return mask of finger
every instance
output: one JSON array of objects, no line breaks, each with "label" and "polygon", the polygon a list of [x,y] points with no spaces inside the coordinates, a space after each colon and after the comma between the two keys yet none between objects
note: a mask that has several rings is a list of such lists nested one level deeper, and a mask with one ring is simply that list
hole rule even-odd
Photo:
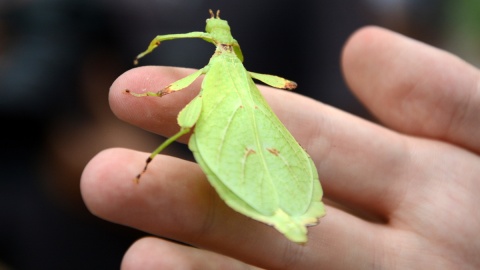
[{"label": "finger", "polygon": [[392,32],[375,27],[368,27],[359,31],[351,37],[344,49],[342,61],[346,80],[356,94],[380,120],[399,131],[414,135],[434,138],[448,141],[480,153],[480,74],[476,68],[450,54]]},{"label": "finger", "polygon": [[81,189],[84,200],[91,212],[105,219],[149,232],[153,234],[187,243],[226,255],[256,266],[269,269],[314,269],[318,268],[341,269],[345,266],[354,265],[359,267],[368,265],[371,261],[371,250],[383,233],[378,225],[369,223],[334,208],[327,208],[328,215],[322,219],[321,224],[309,228],[309,242],[304,245],[293,244],[271,227],[255,221],[233,211],[222,202],[209,184],[196,164],[167,156],[160,156],[152,162],[152,167],[139,184],[135,184],[132,178],[138,168],[142,166],[142,158],[145,154],[123,149],[112,149],[100,153],[86,167],[81,180]]},{"label": "finger", "polygon": [[[124,91],[127,89],[135,93],[142,93],[147,91],[156,92],[173,82],[194,72],[193,69],[156,66],[147,66],[129,70],[123,74],[112,84],[109,95],[109,100],[111,108],[117,117],[127,122],[153,132],[166,136],[170,136],[177,132],[179,128],[176,120],[179,112],[190,101],[197,95],[200,89],[201,80],[197,80],[188,87],[170,94],[160,97],[145,97],[139,98],[128,94]],[[293,132],[298,132],[300,137],[309,136],[310,132],[300,132],[305,129],[298,120],[299,118],[306,119],[306,117],[312,118],[312,114],[308,112],[299,111],[298,108],[285,103],[285,99],[295,98],[296,94],[289,93],[289,92],[268,87],[260,86],[261,91],[266,92],[266,99],[275,107],[275,111],[286,126]],[[188,136],[183,136],[179,141],[188,142]],[[300,99],[289,103],[292,104],[305,99],[300,97]]]},{"label": "finger", "polygon": [[[166,136],[172,135],[178,131],[177,116],[181,109],[198,94],[200,87],[200,82],[197,80],[190,86],[184,89],[162,97],[145,97],[141,98],[135,97],[125,92],[126,88],[134,93],[153,92],[158,92],[171,83],[194,72],[192,69],[163,67],[146,66],[130,70],[121,75],[112,85],[109,95],[109,100],[111,108],[118,118],[147,130]],[[181,140],[185,142],[189,138],[184,136]]]},{"label": "finger", "polygon": [[[350,207],[367,209],[378,215],[386,215],[403,195],[404,183],[384,180],[403,173],[408,158],[404,138],[393,132],[297,94],[262,86],[261,90],[277,115],[299,142],[313,158],[319,171],[321,181],[327,197]],[[119,118],[148,130],[168,136],[178,131],[178,125],[175,120],[178,113],[193,96],[197,94],[199,85],[193,85],[189,88],[161,97],[136,98],[125,93],[124,88],[135,92],[152,91],[191,73],[191,70],[162,67],[145,67],[131,70],[119,77],[111,87],[110,98],[112,109]],[[184,143],[189,138],[183,137]]]},{"label": "finger", "polygon": [[213,252],[179,244],[156,238],[150,237],[139,239],[130,247],[123,259],[121,268],[126,270],[131,269],[217,269],[259,269],[236,260]]}]

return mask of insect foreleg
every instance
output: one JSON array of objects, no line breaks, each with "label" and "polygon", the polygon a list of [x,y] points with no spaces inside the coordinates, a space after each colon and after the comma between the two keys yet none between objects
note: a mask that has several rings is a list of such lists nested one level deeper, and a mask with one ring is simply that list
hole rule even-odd
[{"label": "insect foreleg", "polygon": [[192,32],[188,33],[180,34],[176,34],[160,35],[155,37],[150,43],[147,49],[143,52],[138,55],[137,56],[134,60],[134,65],[138,65],[138,60],[151,52],[157,47],[159,46],[161,42],[168,40],[187,38],[201,38],[205,40],[213,43],[212,39],[210,34],[203,32]]}]

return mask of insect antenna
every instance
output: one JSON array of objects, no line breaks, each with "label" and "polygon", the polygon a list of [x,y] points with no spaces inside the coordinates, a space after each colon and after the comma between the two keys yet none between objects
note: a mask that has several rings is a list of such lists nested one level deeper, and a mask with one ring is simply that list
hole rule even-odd
[{"label": "insect antenna", "polygon": [[212,9],[209,9],[209,11],[211,18],[215,18],[220,19],[220,10],[217,10],[216,15],[213,13]]}]

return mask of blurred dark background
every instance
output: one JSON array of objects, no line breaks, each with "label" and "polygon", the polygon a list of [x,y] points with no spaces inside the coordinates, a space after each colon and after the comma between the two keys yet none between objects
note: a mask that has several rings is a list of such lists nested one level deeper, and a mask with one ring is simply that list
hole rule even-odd
[{"label": "blurred dark background", "polygon": [[[251,71],[274,74],[294,80],[300,84],[297,92],[366,118],[371,117],[350,93],[342,80],[339,63],[342,46],[350,34],[363,25],[377,24],[453,52],[474,64],[479,64],[480,2],[474,1],[393,0],[327,1],[244,0],[240,1],[174,0],[113,1],[101,0],[1,0],[0,5],[0,115],[3,127],[1,132],[0,199],[0,269],[117,269],[128,246],[144,233],[100,220],[86,210],[79,192],[79,178],[86,163],[98,152],[109,147],[126,147],[151,152],[163,139],[118,121],[109,110],[107,96],[109,86],[122,73],[131,68],[133,58],[145,49],[154,35],[204,30],[209,8],[221,10],[221,17],[229,22],[234,36],[239,42],[245,56],[245,67]],[[213,46],[201,40],[179,40],[164,43],[155,53],[142,60],[141,65],[153,64],[202,68],[213,53]],[[185,148],[177,147],[177,151],[185,152]]]}]

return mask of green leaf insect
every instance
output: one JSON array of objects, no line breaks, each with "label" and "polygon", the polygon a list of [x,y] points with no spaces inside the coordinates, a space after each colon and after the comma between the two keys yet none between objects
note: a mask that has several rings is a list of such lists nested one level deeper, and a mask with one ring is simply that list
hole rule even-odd
[{"label": "green leaf insect", "polygon": [[144,170],[136,177],[138,181],[152,159],[170,144],[183,135],[192,132],[188,145],[198,163],[206,175],[208,180],[226,204],[236,211],[255,220],[271,225],[293,242],[300,243],[307,243],[307,226],[316,225],[319,218],[325,215],[325,208],[321,200],[323,195],[315,165],[307,153],[297,142],[272,111],[252,79],[253,78],[273,87],[284,89],[296,89],[296,83],[277,76],[248,72],[243,65],[243,57],[238,43],[232,36],[227,21],[220,19],[218,10],[216,16],[209,9],[211,17],[206,20],[206,32],[160,35],[154,38],[146,51],[138,55],[135,61],[151,52],[163,41],[184,38],[200,38],[215,45],[216,49],[208,64],[201,69],[186,77],[174,82],[157,92],[133,93],[128,90],[125,91],[137,97],[152,96],[160,97],[185,88],[200,76],[205,74],[200,93],[187,105],[182,109],[178,116],[180,131],[161,144],[148,158]]}]

